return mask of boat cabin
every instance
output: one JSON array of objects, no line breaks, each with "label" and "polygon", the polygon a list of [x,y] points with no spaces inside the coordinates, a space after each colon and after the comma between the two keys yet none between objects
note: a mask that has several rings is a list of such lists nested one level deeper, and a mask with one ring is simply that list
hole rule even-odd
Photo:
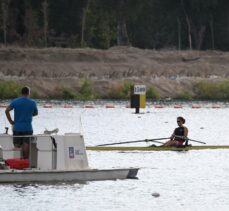
[{"label": "boat cabin", "polygon": [[[63,135],[39,135],[31,136],[30,147],[29,168],[34,168],[42,170],[81,170],[89,168],[87,156],[84,143],[83,137],[78,133],[70,133]],[[5,134],[0,136],[0,143],[1,149],[0,158],[5,160],[12,159],[22,159],[22,153],[20,148],[15,148],[13,144],[13,136]]]}]

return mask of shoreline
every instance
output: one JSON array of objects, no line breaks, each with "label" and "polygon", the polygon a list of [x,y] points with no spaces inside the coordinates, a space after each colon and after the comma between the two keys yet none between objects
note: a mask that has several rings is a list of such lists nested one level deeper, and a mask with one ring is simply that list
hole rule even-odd
[{"label": "shoreline", "polygon": [[[128,98],[127,91],[127,87],[131,84],[144,84],[151,92],[150,98],[161,99],[171,98],[176,99],[192,100],[201,98],[196,87],[203,82],[206,82],[205,86],[207,87],[211,84],[223,83],[225,81],[229,81],[229,53],[217,51],[195,51],[159,50],[139,49],[131,47],[113,47],[107,50],[91,49],[87,48],[83,49],[47,48],[43,49],[27,48],[18,48],[11,47],[7,48],[0,48],[0,74],[1,78],[0,83],[8,83],[15,82],[18,87],[26,85],[30,86],[35,98],[90,99],[95,99],[99,98],[106,99],[123,99]],[[90,96],[86,96],[87,94],[83,88],[90,89]],[[213,93],[216,97],[218,101],[222,96],[217,96]],[[229,99],[229,93],[226,98],[222,98],[222,100]],[[87,81],[87,87],[84,86]]]}]

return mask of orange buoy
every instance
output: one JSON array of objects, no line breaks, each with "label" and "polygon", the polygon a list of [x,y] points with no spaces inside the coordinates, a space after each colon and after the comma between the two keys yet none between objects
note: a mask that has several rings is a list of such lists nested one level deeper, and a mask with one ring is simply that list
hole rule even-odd
[{"label": "orange buoy", "polygon": [[0,104],[0,108],[6,108],[7,106],[8,105],[2,104]]},{"label": "orange buoy", "polygon": [[94,108],[94,106],[92,105],[85,105],[84,108]]},{"label": "orange buoy", "polygon": [[194,104],[193,103],[192,108],[198,109],[196,108],[201,108],[201,106],[196,104]]},{"label": "orange buoy", "polygon": [[73,105],[67,104],[66,105],[65,103],[64,108],[73,108]]},{"label": "orange buoy", "polygon": [[111,104],[107,104],[109,105],[105,105],[105,108],[115,108],[115,106]]},{"label": "orange buoy", "polygon": [[174,108],[182,108],[182,105],[174,105]]},{"label": "orange buoy", "polygon": [[219,109],[217,108],[222,108],[218,105],[212,105],[212,108]]},{"label": "orange buoy", "polygon": [[155,108],[164,108],[164,106],[162,105],[155,105]]},{"label": "orange buoy", "polygon": [[43,108],[52,108],[52,105],[50,104],[45,104],[44,103]]}]

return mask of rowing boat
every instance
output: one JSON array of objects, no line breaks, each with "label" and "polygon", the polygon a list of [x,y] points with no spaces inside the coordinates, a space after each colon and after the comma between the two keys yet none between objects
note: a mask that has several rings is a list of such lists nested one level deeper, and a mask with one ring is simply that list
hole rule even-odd
[{"label": "rowing boat", "polygon": [[164,147],[160,146],[156,147],[155,146],[151,147],[135,146],[103,146],[87,146],[86,148],[87,150],[100,151],[180,151],[193,150],[197,150],[216,149],[229,149],[229,145],[206,145],[202,146],[193,146],[175,147]]}]

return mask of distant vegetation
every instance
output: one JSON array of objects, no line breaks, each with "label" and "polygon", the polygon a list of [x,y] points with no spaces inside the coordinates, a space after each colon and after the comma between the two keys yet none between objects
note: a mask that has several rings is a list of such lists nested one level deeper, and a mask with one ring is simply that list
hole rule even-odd
[{"label": "distant vegetation", "polygon": [[229,12],[229,0],[125,0],[74,0],[70,1],[56,0],[21,0],[19,1],[1,0],[0,7],[0,43],[24,46],[51,47],[51,46],[62,47],[86,47],[106,49],[116,45],[130,45],[141,48],[160,49],[164,48],[189,49],[210,49],[229,50]]},{"label": "distant vegetation", "polygon": [[229,100],[229,80],[224,80],[226,81],[218,82],[212,82],[204,81],[197,83],[196,88],[196,94],[198,99],[213,100]]},{"label": "distant vegetation", "polygon": [[94,91],[90,81],[88,80],[84,80],[79,90],[77,91],[73,89],[64,87],[61,87],[61,93],[59,97],[60,98],[67,100],[69,99],[82,100],[91,100],[96,99],[98,95],[96,95],[96,93]]},{"label": "distant vegetation", "polygon": [[186,90],[178,92],[175,98],[175,99],[180,100],[187,100],[185,101],[192,100],[193,99],[193,95],[190,91]]},{"label": "distant vegetation", "polygon": [[159,100],[160,99],[160,95],[158,91],[152,86],[151,86],[147,89],[146,94],[146,98],[150,99],[154,99]]},{"label": "distant vegetation", "polygon": [[92,82],[89,80],[84,80],[82,83],[81,87],[78,90],[69,88],[63,86],[59,89],[61,90],[59,98],[68,99],[84,100],[103,99],[129,99],[130,97],[130,91],[131,87],[133,84],[133,82],[127,81],[122,82],[124,83],[119,83],[111,86],[108,90],[105,91],[108,93],[96,93],[96,92],[93,87]]},{"label": "distant vegetation", "polygon": [[[121,83],[116,83],[106,90],[106,93],[101,93],[96,91],[93,86],[92,82],[89,80],[82,80],[79,88],[70,88],[63,85],[59,87],[55,94],[47,96],[49,100],[50,99],[78,100],[83,100],[106,99],[126,99],[126,100],[130,99],[131,93],[131,88],[134,84],[133,82],[128,80]],[[197,82],[193,88],[192,92],[188,90],[178,91],[173,100],[183,100],[187,101],[192,100],[229,100],[229,80],[224,81],[216,82],[203,81]],[[0,81],[0,99],[10,99],[14,98],[19,97],[22,86],[20,83],[13,81]],[[147,99],[162,100],[160,97],[160,92],[153,86],[147,87],[146,96]],[[32,89],[31,96],[33,98],[42,98],[37,94],[36,90]]]},{"label": "distant vegetation", "polygon": [[75,92],[76,91],[70,88],[62,87],[59,89],[61,90],[59,98],[63,98],[64,100],[77,99],[78,97],[77,93]]},{"label": "distant vegetation", "polygon": [[130,98],[131,90],[131,85],[132,87],[134,83],[130,81],[127,80],[122,83],[117,83],[119,84],[112,85],[108,92],[108,95],[104,98],[113,99],[128,99]]},{"label": "distant vegetation", "polygon": [[84,80],[79,90],[79,99],[84,100],[92,100],[96,98],[97,96],[94,90],[90,81],[88,80]]},{"label": "distant vegetation", "polygon": [[18,83],[14,81],[0,81],[0,99],[4,99],[15,98],[19,96],[20,96],[22,86]]}]

